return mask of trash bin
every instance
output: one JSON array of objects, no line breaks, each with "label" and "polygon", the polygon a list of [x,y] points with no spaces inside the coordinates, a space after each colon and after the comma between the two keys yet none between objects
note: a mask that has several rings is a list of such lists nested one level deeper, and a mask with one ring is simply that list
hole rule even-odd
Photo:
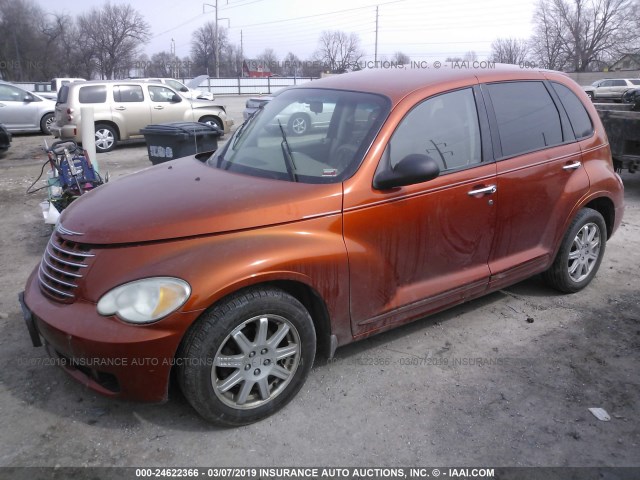
[{"label": "trash bin", "polygon": [[147,145],[149,159],[154,165],[171,160],[217,149],[217,140],[224,132],[216,126],[197,122],[172,122],[161,124],[152,124],[141,130]]}]

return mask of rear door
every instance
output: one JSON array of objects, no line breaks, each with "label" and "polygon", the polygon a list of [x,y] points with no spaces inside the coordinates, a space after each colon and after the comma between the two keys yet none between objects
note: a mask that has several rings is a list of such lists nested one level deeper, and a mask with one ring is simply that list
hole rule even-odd
[{"label": "rear door", "polygon": [[141,130],[152,122],[150,102],[145,100],[143,89],[141,85],[136,84],[113,85],[113,93],[112,116],[120,128],[122,138],[126,138],[132,135],[139,135]]},{"label": "rear door", "polygon": [[476,99],[480,91],[469,87],[428,98],[417,105],[401,120],[382,156],[392,167],[409,154],[426,154],[436,159],[441,169],[440,176],[430,181],[389,191],[377,191],[371,187],[369,204],[351,205],[351,195],[345,190],[344,235],[349,256],[352,329],[356,336],[417,317],[426,313],[457,303],[486,289],[489,278],[488,260],[495,227],[495,166],[490,155],[484,150]]},{"label": "rear door", "polygon": [[495,238],[489,261],[492,277],[492,288],[507,285],[541,271],[550,263],[559,235],[563,234],[566,223],[579,200],[589,189],[589,179],[582,165],[581,149],[577,142],[564,109],[557,105],[557,96],[550,83],[543,81],[516,81],[483,85],[490,113],[493,134],[497,134],[497,222]]}]

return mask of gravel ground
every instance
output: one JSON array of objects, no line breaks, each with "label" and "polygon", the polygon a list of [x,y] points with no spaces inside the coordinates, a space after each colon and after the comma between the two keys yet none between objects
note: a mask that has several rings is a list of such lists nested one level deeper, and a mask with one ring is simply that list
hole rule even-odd
[{"label": "gravel ground", "polygon": [[[499,292],[379,336],[339,349],[333,361],[318,360],[300,394],[283,411],[257,424],[235,429],[219,429],[203,422],[174,387],[167,404],[151,405],[108,400],[75,383],[60,369],[48,365],[45,350],[32,348],[16,297],[43,252],[52,227],[44,225],[38,206],[44,192],[26,196],[25,190],[37,177],[44,160],[41,135],[16,135],[8,155],[0,161],[0,201],[3,223],[0,233],[0,405],[0,466],[281,466],[285,465],[346,466],[442,465],[527,466],[640,466],[640,421],[640,308],[637,285],[640,260],[640,174],[625,174],[627,210],[623,225],[609,243],[598,277],[585,291],[572,295],[558,295],[536,277]],[[99,156],[100,168],[115,178],[149,166],[144,143],[135,142]],[[240,123],[244,98],[228,98],[231,115]],[[611,415],[611,422],[598,421],[587,409],[601,406]]]}]

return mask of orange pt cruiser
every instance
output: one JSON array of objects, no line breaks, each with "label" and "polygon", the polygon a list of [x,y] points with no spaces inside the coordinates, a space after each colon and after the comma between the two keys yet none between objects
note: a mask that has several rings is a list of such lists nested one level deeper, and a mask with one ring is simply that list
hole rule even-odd
[{"label": "orange pt cruiser", "polygon": [[[553,288],[572,293],[586,287],[597,272],[608,240],[620,223],[623,213],[623,185],[612,166],[610,147],[596,111],[580,87],[563,74],[502,66],[484,70],[371,70],[335,76],[284,91],[242,125],[224,147],[214,153],[178,159],[114,181],[78,199],[63,214],[20,299],[34,346],[44,344],[69,374],[93,390],[109,396],[146,401],[166,401],[172,369],[188,401],[206,419],[223,425],[240,425],[260,420],[286,405],[302,387],[317,353],[332,356],[336,348],[472,299],[540,273]],[[303,133],[291,126],[308,123]]]}]

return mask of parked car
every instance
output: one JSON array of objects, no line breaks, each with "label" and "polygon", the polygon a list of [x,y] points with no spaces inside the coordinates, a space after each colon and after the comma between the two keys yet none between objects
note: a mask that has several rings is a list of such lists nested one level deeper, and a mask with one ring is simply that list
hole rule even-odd
[{"label": "parked car", "polygon": [[[367,70],[330,77],[284,91],[255,114],[214,155],[198,155],[166,163],[120,179],[76,200],[62,215],[40,263],[28,279],[22,299],[25,320],[34,345],[44,344],[74,378],[96,391],[112,397],[151,401],[166,400],[170,378],[176,378],[190,404],[207,420],[225,425],[247,424],[268,417],[289,402],[302,387],[317,354],[332,356],[336,348],[506,287],[541,272],[549,285],[567,294],[585,288],[597,273],[608,240],[623,220],[623,184],[613,169],[608,142],[595,108],[578,85],[562,73],[499,66],[489,70]],[[313,135],[289,136],[284,128],[270,128],[277,116],[298,103],[317,113],[333,106],[329,127]]]},{"label": "parked car", "polygon": [[[312,107],[308,104],[297,103],[299,104],[292,104],[272,119],[271,128],[279,128],[281,124],[291,134],[296,136],[300,135],[304,135],[317,128],[328,127],[335,105],[331,104],[324,104],[322,111],[312,111]],[[272,100],[274,96],[258,97],[248,99],[243,114],[245,121],[260,108]]]},{"label": "parked car", "polygon": [[11,144],[12,138],[12,134],[8,131],[4,125],[0,124],[0,157],[4,156]]},{"label": "parked car", "polygon": [[594,82],[591,86],[583,87],[588,96],[593,100],[604,99],[620,100],[622,96],[627,90],[636,86],[640,86],[640,79],[604,79]]},{"label": "parked car", "polygon": [[243,120],[245,121],[252,115],[261,107],[265,105],[274,98],[271,96],[262,96],[260,97],[252,97],[247,100],[245,104],[245,109],[243,112]]},{"label": "parked car", "polygon": [[40,131],[45,134],[50,133],[50,128],[53,121],[55,108],[55,102],[43,98],[37,94],[25,90],[10,83],[0,80],[0,121],[10,132],[35,132]]},{"label": "parked car", "polygon": [[96,152],[101,153],[111,151],[119,141],[141,136],[140,130],[150,124],[154,124],[181,121],[201,122],[216,125],[227,134],[234,121],[227,116],[225,107],[206,100],[189,100],[184,98],[168,85],[140,80],[114,80],[112,81],[93,81],[67,84],[61,88],[55,108],[55,122],[51,129],[54,136],[63,139],[72,139],[80,143],[82,137],[81,128],[81,109],[84,105],[93,107],[95,124]]},{"label": "parked car", "polygon": [[191,89],[181,82],[171,78],[147,78],[143,79],[138,79],[154,83],[161,83],[167,85],[176,91],[186,99],[200,99],[214,101],[213,93],[195,89]]}]

